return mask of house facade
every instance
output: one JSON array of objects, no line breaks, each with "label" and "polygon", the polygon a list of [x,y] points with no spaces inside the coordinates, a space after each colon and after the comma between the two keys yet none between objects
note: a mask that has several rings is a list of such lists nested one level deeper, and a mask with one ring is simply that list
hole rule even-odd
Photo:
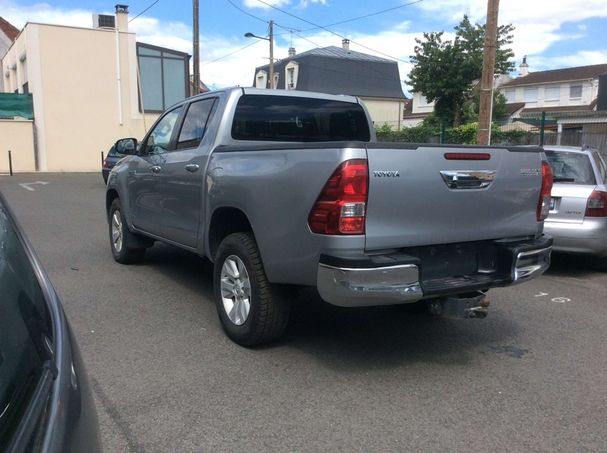
[{"label": "house facade", "polygon": [[[402,117],[406,99],[402,91],[398,65],[394,61],[350,50],[348,40],[342,40],[342,47],[333,46],[313,49],[297,55],[292,47],[288,57],[274,63],[274,85],[275,89],[311,91],[333,94],[342,94],[358,96],[363,101],[376,127],[387,123],[394,128],[402,128]],[[256,68],[253,83],[256,88],[270,88],[269,64]]]},{"label": "house facade", "polygon": [[[142,137],[164,108],[188,96],[189,86],[189,55],[184,53],[136,42],[136,35],[128,31],[128,7],[117,4],[115,17],[114,27],[85,28],[34,23],[27,23],[1,60],[4,92],[32,94],[34,116],[32,133],[35,137],[33,156],[22,156],[20,149],[12,148],[17,171],[97,171],[100,167],[100,153],[108,150],[115,140],[124,137]],[[5,119],[0,126],[0,135],[5,135],[12,124]],[[12,137],[16,137],[16,126],[14,121]]]},{"label": "house facade", "polygon": [[528,72],[526,58],[520,66],[519,76],[504,84],[499,88],[507,100],[506,108],[507,112],[504,122],[521,127],[537,128],[540,117],[544,116],[544,123],[550,142],[560,145],[587,145],[602,148],[606,145],[607,127],[607,64],[592,65],[534,72]]},{"label": "house facade", "polygon": [[500,86],[500,90],[506,98],[509,106],[516,104],[519,108],[514,110],[510,116],[510,120],[520,117],[521,113],[548,112],[568,112],[591,111],[595,110],[599,87],[599,77],[607,72],[607,64],[603,64],[534,72],[528,72],[526,58],[520,66],[521,71],[519,76]]}]

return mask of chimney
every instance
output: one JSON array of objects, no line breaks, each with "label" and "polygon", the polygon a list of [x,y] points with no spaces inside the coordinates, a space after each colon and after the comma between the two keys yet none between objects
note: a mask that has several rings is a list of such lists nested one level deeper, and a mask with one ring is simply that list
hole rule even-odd
[{"label": "chimney", "polygon": [[290,47],[288,50],[288,56],[291,57],[295,56],[296,55],[296,51],[294,47]]},{"label": "chimney", "polygon": [[596,111],[607,111],[607,74],[602,74],[604,75],[599,76],[598,85],[597,102]]},{"label": "chimney", "polygon": [[116,20],[116,26],[118,31],[123,32],[128,32],[128,5],[120,4],[115,4]]},{"label": "chimney", "polygon": [[526,54],[523,58],[522,62],[519,66],[519,76],[522,77],[527,76],[529,72],[528,69],[527,58]]},{"label": "chimney", "polygon": [[347,51],[350,51],[350,46],[349,48],[350,42],[350,40],[348,39],[343,39],[342,42],[342,48]]}]

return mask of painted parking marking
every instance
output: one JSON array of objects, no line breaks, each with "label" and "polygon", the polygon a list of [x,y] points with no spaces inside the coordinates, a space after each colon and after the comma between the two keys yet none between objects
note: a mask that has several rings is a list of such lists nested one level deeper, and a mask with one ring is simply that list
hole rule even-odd
[{"label": "painted parking marking", "polygon": [[32,187],[30,186],[38,184],[41,185],[48,185],[49,183],[50,182],[42,181],[34,181],[36,182],[24,183],[20,183],[19,185],[23,188],[29,191],[33,191],[37,190]]},{"label": "painted parking marking", "polygon": [[[560,296],[556,296],[558,297],[554,297],[550,298],[551,301],[557,303],[565,303],[570,302],[573,300],[571,298]],[[539,293],[534,295],[535,298],[550,296],[550,294],[549,293],[540,291]]]},{"label": "painted parking marking", "polygon": [[571,300],[570,298],[564,297],[554,297],[556,298],[552,298],[551,301],[557,303],[563,303],[570,302]]}]

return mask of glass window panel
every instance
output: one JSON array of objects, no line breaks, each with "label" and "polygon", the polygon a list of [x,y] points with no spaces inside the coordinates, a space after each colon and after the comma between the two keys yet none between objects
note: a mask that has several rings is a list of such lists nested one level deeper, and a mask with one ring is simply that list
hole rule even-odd
[{"label": "glass window panel", "polygon": [[0,204],[0,292],[1,296],[0,311],[0,445],[7,445],[28,405],[41,375],[43,363],[50,358],[45,342],[47,338],[52,344],[52,327],[45,300],[36,275],[24,249],[5,210]]},{"label": "glass window panel", "polygon": [[198,146],[204,135],[210,114],[214,105],[215,99],[205,99],[191,104],[187,112],[179,137],[177,145],[177,149],[192,148]]},{"label": "glass window panel", "polygon": [[141,147],[143,154],[161,154],[166,152],[169,150],[171,138],[176,122],[183,107],[181,106],[167,113],[156,125],[148,137],[146,143]]},{"label": "glass window panel", "polygon": [[537,100],[538,93],[538,89],[536,88],[525,88],[524,93],[524,98],[525,102],[536,102]]},{"label": "glass window panel", "polygon": [[553,172],[554,182],[577,184],[578,185],[595,185],[596,181],[593,169],[589,157],[585,154],[551,151],[545,151],[549,163]]},{"label": "glass window panel", "polygon": [[169,107],[175,103],[185,99],[186,95],[185,72],[184,60],[163,59],[164,102],[165,108]]},{"label": "glass window panel", "polygon": [[161,60],[157,58],[140,57],[140,70],[141,88],[143,100],[143,105],[145,110],[153,110],[162,111],[164,107],[162,95],[162,85]]},{"label": "glass window panel", "polygon": [[505,90],[504,94],[506,98],[507,102],[511,103],[515,102],[515,89],[511,88],[509,88]]},{"label": "glass window panel", "polygon": [[161,57],[161,51],[142,46],[138,46],[138,49],[139,55],[144,55]]},{"label": "glass window panel", "polygon": [[574,85],[570,86],[570,98],[581,98],[582,94],[582,85]]},{"label": "glass window panel", "polygon": [[363,109],[360,105],[347,102],[284,96],[246,95],[240,98],[235,113],[232,129],[232,137],[237,140],[304,142],[327,141],[370,141],[370,134],[367,119]]},{"label": "glass window panel", "polygon": [[550,101],[559,100],[560,96],[560,86],[549,86],[545,88],[545,100]]}]

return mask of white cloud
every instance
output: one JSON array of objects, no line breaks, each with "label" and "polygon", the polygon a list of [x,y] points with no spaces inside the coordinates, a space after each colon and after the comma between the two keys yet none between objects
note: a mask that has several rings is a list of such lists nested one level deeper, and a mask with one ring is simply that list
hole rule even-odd
[{"label": "white cloud", "polygon": [[[602,17],[607,17],[607,9],[605,5],[605,0],[509,0],[500,2],[499,20],[500,24],[513,23],[515,27],[513,49],[518,61],[524,55],[539,55],[556,42],[581,37],[567,34],[561,30],[563,24],[569,22],[580,22],[591,18]],[[487,0],[434,0],[418,4],[420,8],[436,17],[455,22],[459,21],[464,14],[468,14],[473,21],[483,23],[486,15]],[[580,27],[579,32],[585,32],[584,27]]]},{"label": "white cloud", "polygon": [[[571,55],[547,58],[541,54],[551,45],[559,41],[578,38],[589,31],[577,26],[574,34],[564,34],[560,27],[567,21],[578,21],[597,16],[607,16],[607,8],[603,8],[604,0],[574,0],[550,2],[543,0],[510,0],[501,2],[500,23],[513,23],[517,26],[514,44],[514,49],[518,61],[525,55],[529,55],[529,62],[532,70],[607,62],[607,51],[580,51]],[[250,41],[240,36],[219,36],[202,34],[201,39],[201,77],[206,84],[218,87],[236,85],[251,86],[254,76],[254,68],[268,63],[268,43],[264,41]],[[384,57],[388,55],[398,62],[401,80],[405,80],[411,68],[409,57],[413,52],[416,37],[421,37],[418,21],[403,21],[388,29],[372,33],[350,33],[352,50]],[[20,28],[28,21],[88,27],[92,26],[92,11],[80,8],[70,9],[55,8],[45,3],[28,6],[17,5],[13,0],[0,0],[0,10],[5,18]],[[130,30],[136,32],[139,41],[192,53],[191,27],[181,22],[167,22],[148,16],[142,16],[129,24]],[[470,13],[472,20],[483,22],[486,0],[432,0],[417,5],[435,17],[449,19],[451,23],[458,22],[466,11]],[[315,35],[306,35],[306,39],[293,35],[293,44],[299,54],[314,47],[341,46],[341,38],[320,29]],[[275,58],[286,58],[290,43],[288,35],[276,35]],[[325,4],[325,0],[292,0],[296,5]],[[288,4],[290,0],[263,0],[276,5]],[[452,29],[448,25],[445,38],[452,38]],[[264,5],[256,0],[245,0],[246,4]]]},{"label": "white cloud", "polygon": [[258,0],[244,0],[244,6],[251,8],[269,9],[272,6],[280,7],[289,4],[291,0],[264,0],[265,4]]},{"label": "white cloud", "polygon": [[[262,0],[264,1],[256,0],[244,0],[243,4],[245,7],[252,8],[269,9],[273,6],[280,7],[291,4],[291,0]],[[312,4],[317,4],[326,5],[327,0],[300,0],[296,7],[301,8],[305,8]]]},{"label": "white cloud", "polygon": [[607,50],[599,50],[595,51],[580,51],[575,54],[549,57],[536,56],[531,63],[539,69],[551,69],[563,67],[580,66],[600,64],[605,64],[607,61]]}]

